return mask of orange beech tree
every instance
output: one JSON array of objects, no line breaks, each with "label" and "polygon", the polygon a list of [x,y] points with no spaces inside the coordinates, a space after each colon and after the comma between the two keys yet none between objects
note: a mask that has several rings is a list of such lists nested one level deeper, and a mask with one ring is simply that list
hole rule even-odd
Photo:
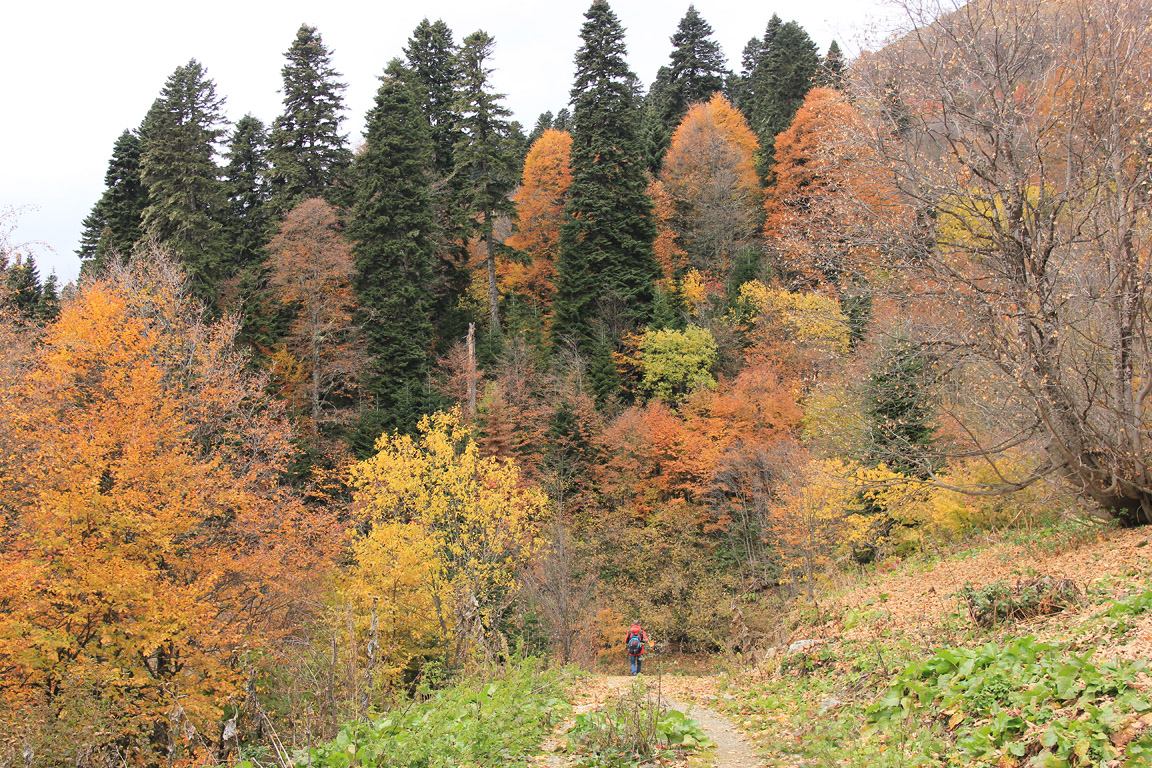
[{"label": "orange beech tree", "polygon": [[505,261],[500,266],[500,277],[505,289],[520,294],[544,311],[550,306],[553,294],[554,261],[558,248],[566,191],[572,180],[570,161],[571,135],[566,132],[548,129],[532,145],[525,160],[521,185],[513,198],[517,207],[518,230],[505,244],[530,256],[531,262]]},{"label": "orange beech tree", "polygon": [[722,95],[716,94],[710,101],[692,106],[674,133],[660,175],[660,181],[676,212],[671,223],[679,244],[686,251],[690,265],[716,280],[726,280],[739,251],[753,244],[759,220],[762,195],[755,167],[757,140],[744,118]]},{"label": "orange beech tree", "polygon": [[234,351],[235,321],[206,324],[189,298],[185,280],[162,254],[150,253],[148,262],[84,285],[44,334],[40,345],[17,358],[21,374],[13,379],[11,361],[1,369],[0,436],[19,436],[18,452],[0,456],[0,731],[13,736],[4,746],[36,755],[37,760],[72,762],[114,749],[117,763],[140,765],[224,756],[235,732],[224,727],[224,708],[242,695],[246,650],[288,627],[298,597],[322,566],[332,536],[325,514],[306,511],[278,481],[290,458],[290,435],[280,409],[263,394],[263,382],[245,372],[245,358]]},{"label": "orange beech tree", "polygon": [[895,217],[900,210],[893,190],[875,172],[877,156],[860,137],[866,122],[844,93],[830,88],[811,89],[788,129],[777,136],[775,146],[774,182],[765,201],[765,234],[781,256],[793,283],[806,287],[822,286],[843,293],[852,280],[861,278],[880,253],[894,250],[876,221],[876,216]]},{"label": "orange beech tree", "polygon": [[311,435],[314,443],[318,440],[321,422],[333,419],[333,398],[346,393],[356,378],[359,366],[354,347],[353,315],[357,304],[351,283],[355,272],[351,244],[341,232],[336,211],[321,198],[304,200],[291,210],[268,245],[271,284],[277,291],[282,302],[297,308],[288,338],[289,351],[306,369],[305,385]]}]

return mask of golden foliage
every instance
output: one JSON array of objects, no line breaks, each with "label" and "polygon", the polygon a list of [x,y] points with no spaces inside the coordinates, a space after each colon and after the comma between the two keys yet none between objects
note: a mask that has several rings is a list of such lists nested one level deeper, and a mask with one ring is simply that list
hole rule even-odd
[{"label": "golden foliage", "polygon": [[567,132],[548,129],[533,144],[525,160],[521,186],[514,196],[519,224],[518,231],[506,240],[507,245],[531,255],[532,259],[528,265],[503,259],[497,267],[503,291],[513,291],[524,295],[544,309],[550,306],[554,291],[553,280],[566,192],[572,180],[569,158],[572,138]]},{"label": "golden foliage", "polygon": [[[20,716],[6,727],[23,729],[33,743],[37,732],[58,750],[99,749],[115,741],[133,762],[148,762],[155,750],[169,753],[168,729],[178,727],[171,713],[181,711],[180,729],[200,734],[188,750],[217,738],[219,718],[244,674],[235,661],[244,648],[283,631],[283,612],[322,566],[331,543],[328,515],[308,512],[277,482],[290,457],[290,435],[277,406],[262,394],[262,383],[244,372],[245,359],[232,350],[236,323],[203,324],[180,276],[158,253],[151,253],[152,264],[86,284],[47,330],[23,377],[7,382],[0,403],[0,434],[22,434],[21,455],[5,458],[0,495],[3,523],[0,533],[0,699]],[[50,735],[56,728],[80,727],[74,717],[91,718],[88,740],[77,742]]]},{"label": "golden foliage", "polygon": [[[451,597],[451,606],[437,606],[437,621],[446,627],[450,616],[458,649],[471,645],[490,652],[499,645],[498,629],[511,603],[518,571],[527,563],[537,545],[537,524],[547,508],[547,499],[538,489],[522,487],[518,468],[510,461],[483,456],[458,410],[423,417],[416,435],[384,435],[376,442],[376,454],[353,467],[350,480],[355,492],[357,514],[364,526],[392,525],[374,544],[358,543],[359,551],[366,556],[394,547],[410,548],[418,544],[427,549],[417,586],[408,592],[410,600],[438,603],[441,583]],[[411,530],[406,525],[417,526],[420,533],[403,540],[387,539]],[[373,568],[372,563],[358,562],[358,572],[367,577]],[[422,610],[413,601],[404,610]]]},{"label": "golden foliage", "polygon": [[753,313],[752,328],[754,344],[751,353],[770,359],[779,355],[781,341],[791,341],[790,350],[796,353],[809,352],[808,356],[841,357],[848,353],[850,340],[850,330],[847,317],[843,313],[837,300],[828,296],[813,292],[796,293],[777,288],[771,288],[756,280],[744,283],[740,288],[739,296],[742,303]]},{"label": "golden foliage", "polygon": [[675,237],[677,247],[687,253],[689,263],[713,279],[722,281],[727,278],[737,251],[751,242],[762,197],[755,162],[757,140],[744,118],[722,95],[716,94],[709,102],[696,104],[691,107],[672,136],[659,181],[661,188],[656,196],[658,222],[662,219]]}]

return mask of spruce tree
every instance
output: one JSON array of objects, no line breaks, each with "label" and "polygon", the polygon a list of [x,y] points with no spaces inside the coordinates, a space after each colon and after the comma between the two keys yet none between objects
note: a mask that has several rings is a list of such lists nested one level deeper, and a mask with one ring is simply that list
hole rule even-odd
[{"label": "spruce tree", "polygon": [[722,52],[718,43],[711,39],[714,30],[699,14],[692,4],[671,38],[672,48],[669,66],[660,69],[647,99],[649,110],[657,120],[647,140],[651,168],[656,171],[667,148],[671,135],[692,104],[709,100],[714,93],[723,89],[727,70]]},{"label": "spruce tree", "polygon": [[553,114],[550,110],[539,115],[535,124],[527,139],[529,148],[542,136],[545,131],[553,128]]},{"label": "spruce tree", "polygon": [[41,292],[38,269],[33,256],[29,254],[23,257],[17,256],[15,263],[9,264],[3,273],[5,280],[5,299],[8,305],[26,320],[35,320],[41,299]]},{"label": "spruce tree", "polygon": [[126,129],[115,142],[105,177],[105,191],[83,223],[84,228],[77,254],[83,261],[82,270],[85,274],[101,270],[105,265],[109,254],[117,254],[126,259],[142,235],[142,216],[147,203],[147,195],[141,181],[140,163],[141,147],[140,136]]},{"label": "spruce tree", "polygon": [[570,110],[565,107],[558,111],[553,121],[551,126],[554,130],[568,132],[571,128],[572,116]]},{"label": "spruce tree", "polygon": [[467,290],[470,280],[467,265],[467,241],[471,223],[466,212],[464,186],[465,178],[454,173],[456,166],[456,148],[461,139],[458,87],[461,78],[459,52],[451,29],[441,20],[432,23],[426,18],[415,28],[404,49],[410,80],[421,95],[420,107],[428,127],[432,150],[430,168],[434,223],[433,238],[436,250],[435,276],[430,289],[433,294],[432,312],[435,319],[438,351],[444,352],[466,332],[468,319],[460,308],[460,299]]},{"label": "spruce tree", "polygon": [[37,305],[36,316],[41,323],[48,323],[53,321],[58,317],[60,310],[60,300],[57,275],[53,272],[46,278],[41,287],[39,300]]},{"label": "spruce tree", "polygon": [[459,100],[458,105],[460,137],[456,146],[456,163],[455,174],[462,182],[463,209],[473,226],[474,235],[483,239],[486,265],[489,299],[489,330],[493,333],[500,333],[499,304],[495,264],[494,224],[497,216],[511,214],[515,208],[508,196],[518,181],[514,157],[511,153],[509,124],[506,119],[511,113],[500,103],[504,95],[492,93],[490,79],[492,70],[488,64],[495,40],[483,31],[477,31],[465,39],[459,55]]},{"label": "spruce tree", "polygon": [[864,461],[873,466],[883,463],[891,470],[927,479],[936,462],[929,451],[937,429],[933,422],[933,409],[929,394],[937,378],[926,350],[905,339],[897,339],[882,351],[866,383],[865,392],[865,412],[868,419]]},{"label": "spruce tree", "polygon": [[399,60],[393,60],[386,70],[367,120],[364,151],[355,164],[355,201],[348,232],[355,245],[356,289],[360,299],[367,356],[364,390],[375,400],[375,410],[363,419],[358,449],[366,450],[382,430],[412,431],[421,415],[431,407],[426,380],[432,367],[434,332],[430,314],[430,290],[434,268],[433,219],[429,182],[433,151],[427,122],[423,119],[420,95],[410,73]]},{"label": "spruce tree", "polygon": [[455,167],[455,151],[460,132],[458,106],[457,85],[461,79],[460,66],[461,62],[451,29],[441,19],[433,23],[426,18],[414,29],[403,51],[414,83],[423,95],[421,109],[428,123],[433,150],[432,166],[439,177],[448,177]]},{"label": "spruce tree", "polygon": [[625,62],[624,30],[605,0],[596,0],[588,10],[581,34],[583,43],[576,55],[576,74],[571,96],[573,111],[571,160],[572,182],[568,190],[558,256],[553,332],[555,338],[571,336],[582,350],[589,352],[596,338],[596,328],[613,322],[612,335],[624,327],[641,325],[649,319],[658,269],[653,254],[655,227],[638,136],[637,80]]},{"label": "spruce tree", "polygon": [[267,135],[263,123],[249,113],[238,121],[231,136],[225,158],[224,177],[228,202],[226,223],[229,241],[226,268],[229,274],[257,264],[263,259],[263,250],[271,223],[270,209],[269,166],[267,159]]},{"label": "spruce tree", "polygon": [[731,90],[736,106],[742,111],[753,130],[759,132],[759,127],[764,121],[765,101],[768,89],[768,79],[767,60],[773,48],[776,37],[783,23],[778,14],[773,14],[766,27],[763,37],[751,39],[744,49],[742,57],[742,73]]},{"label": "spruce tree", "polygon": [[290,48],[285,54],[287,62],[282,69],[284,111],[272,124],[268,160],[271,165],[272,209],[280,218],[305,198],[322,197],[335,205],[347,203],[344,177],[352,158],[345,135],[341,134],[340,127],[345,118],[343,95],[346,85],[339,81],[340,75],[331,65],[331,51],[325,47],[317,29],[305,24],[300,27]]},{"label": "spruce tree", "polygon": [[798,23],[793,21],[782,25],[774,35],[771,44],[765,48],[760,84],[763,90],[757,113],[759,123],[752,123],[761,146],[760,171],[763,178],[768,178],[773,160],[776,135],[788,128],[814,82],[820,68],[820,59],[816,45]]},{"label": "spruce tree", "polygon": [[223,242],[220,219],[225,206],[224,190],[215,161],[215,145],[223,134],[223,99],[216,95],[215,85],[198,62],[192,59],[186,66],[178,67],[168,79],[160,96],[150,110],[142,128],[141,179],[147,190],[148,204],[143,213],[143,227],[146,235],[170,246],[189,272],[196,293],[211,304],[215,302]]},{"label": "spruce tree", "polygon": [[832,88],[843,91],[847,89],[847,67],[841,50],[837,42],[833,39],[828,49],[814,83],[819,86]]}]

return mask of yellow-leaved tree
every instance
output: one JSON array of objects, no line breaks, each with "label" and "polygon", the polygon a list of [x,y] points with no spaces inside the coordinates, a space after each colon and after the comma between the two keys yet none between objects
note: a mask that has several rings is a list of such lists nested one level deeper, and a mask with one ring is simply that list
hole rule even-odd
[{"label": "yellow-leaved tree", "polygon": [[518,467],[511,461],[482,457],[471,432],[456,409],[427,416],[420,421],[417,435],[384,435],[376,442],[376,454],[353,467],[351,476],[361,528],[368,531],[355,544],[357,561],[346,589],[360,595],[365,609],[372,597],[377,598],[377,614],[384,621],[409,622],[404,626],[390,624],[379,631],[382,638],[395,631],[397,646],[382,652],[397,665],[403,653],[415,654],[452,643],[458,660],[471,650],[490,655],[503,649],[502,629],[515,595],[518,572],[528,563],[537,546],[537,524],[543,517],[548,502],[543,492],[523,485]]},{"label": "yellow-leaved tree", "polygon": [[35,755],[35,764],[182,765],[191,760],[220,759],[231,748],[223,725],[228,708],[244,696],[245,664],[255,648],[289,630],[299,595],[309,592],[332,541],[328,514],[303,508],[297,496],[279,483],[292,454],[288,423],[233,345],[236,321],[204,322],[183,276],[161,252],[151,252],[147,258],[80,286],[35,345],[16,344],[15,363],[0,366],[0,600],[0,732],[12,738],[1,746]]},{"label": "yellow-leaved tree", "polygon": [[797,475],[800,480],[786,490],[771,519],[771,534],[779,554],[783,581],[804,584],[808,598],[813,599],[816,576],[828,566],[846,528],[846,513],[856,489],[848,480],[849,468],[839,460],[813,461]]}]

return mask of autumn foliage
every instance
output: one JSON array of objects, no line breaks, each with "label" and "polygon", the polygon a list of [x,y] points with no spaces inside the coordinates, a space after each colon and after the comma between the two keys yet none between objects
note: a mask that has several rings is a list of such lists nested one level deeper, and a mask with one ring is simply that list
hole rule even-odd
[{"label": "autumn foliage", "polygon": [[505,242],[509,246],[527,254],[531,259],[526,263],[514,260],[501,262],[499,273],[504,290],[522,294],[527,300],[543,309],[550,305],[554,289],[555,258],[558,251],[565,195],[572,178],[570,163],[571,136],[567,132],[549,129],[533,144],[525,160],[521,185],[513,197],[517,209],[518,230]]},{"label": "autumn foliage", "polygon": [[749,246],[755,233],[762,199],[755,161],[758,142],[744,117],[719,93],[709,101],[692,106],[672,136],[659,181],[672,206],[671,227],[691,266],[713,278],[726,279],[739,249]]},{"label": "autumn foliage", "polygon": [[30,748],[61,759],[117,746],[142,762],[150,753],[178,760],[218,741],[224,709],[245,682],[244,653],[274,636],[332,540],[326,514],[307,513],[278,480],[290,457],[290,433],[278,407],[267,398],[232,346],[235,322],[203,323],[178,273],[156,254],[155,263],[88,284],[45,332],[40,346],[17,358],[24,375],[8,381],[0,405],[0,432],[9,437],[1,462],[0,659],[0,705],[6,733],[20,733]]}]

